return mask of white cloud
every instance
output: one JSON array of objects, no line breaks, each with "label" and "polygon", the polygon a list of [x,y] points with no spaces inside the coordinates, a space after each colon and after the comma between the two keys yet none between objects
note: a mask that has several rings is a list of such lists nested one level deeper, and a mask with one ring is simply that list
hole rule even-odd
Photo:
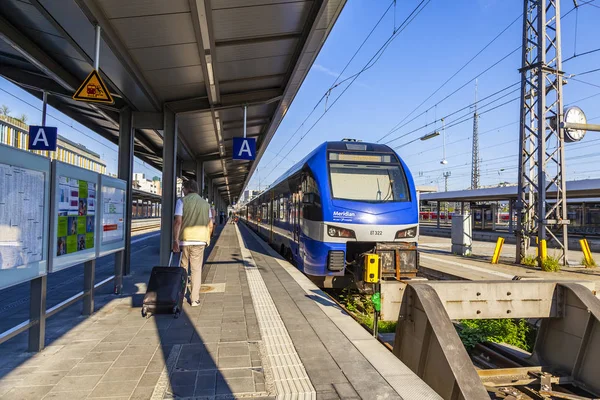
[{"label": "white cloud", "polygon": [[[314,69],[336,78],[340,75],[340,73],[330,69],[320,64],[315,63],[312,67]],[[354,83],[360,86],[367,88],[369,88],[369,86],[361,82],[360,81],[360,75]],[[343,75],[339,77],[338,82],[342,81],[348,78],[347,76]],[[348,81],[352,83],[352,80]]]},{"label": "white cloud", "polygon": [[318,64],[313,64],[313,68],[326,74],[332,76],[336,78],[340,75],[339,73],[332,70],[322,65]]}]

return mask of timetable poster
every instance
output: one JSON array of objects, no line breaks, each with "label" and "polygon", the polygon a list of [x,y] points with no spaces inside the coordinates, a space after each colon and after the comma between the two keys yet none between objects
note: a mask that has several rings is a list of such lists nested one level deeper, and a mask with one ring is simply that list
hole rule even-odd
[{"label": "timetable poster", "polygon": [[16,269],[25,266],[30,263],[41,261],[43,257],[44,217],[44,192],[46,176],[43,172],[0,163],[0,270]]},{"label": "timetable poster", "polygon": [[67,177],[59,176],[58,197],[59,205],[57,231],[57,256],[68,254],[87,249],[94,248],[96,197],[96,184],[94,183]]}]

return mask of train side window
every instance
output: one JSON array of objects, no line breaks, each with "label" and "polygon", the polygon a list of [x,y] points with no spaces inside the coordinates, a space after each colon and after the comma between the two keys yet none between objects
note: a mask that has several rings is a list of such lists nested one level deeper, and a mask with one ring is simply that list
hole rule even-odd
[{"label": "train side window", "polygon": [[304,177],[302,184],[302,190],[303,194],[302,199],[302,216],[306,219],[316,221],[323,221],[321,201],[318,186],[314,178],[308,173]]}]

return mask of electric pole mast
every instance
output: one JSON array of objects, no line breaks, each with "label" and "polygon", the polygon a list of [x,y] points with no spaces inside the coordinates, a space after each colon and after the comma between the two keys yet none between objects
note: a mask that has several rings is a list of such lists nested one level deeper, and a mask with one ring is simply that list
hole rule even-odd
[{"label": "electric pole mast", "polygon": [[449,191],[448,190],[448,180],[451,175],[451,171],[446,171],[448,172],[444,172],[443,175],[445,182],[445,192]]},{"label": "electric pole mast", "polygon": [[[568,224],[566,204],[566,181],[564,147],[564,141],[562,92],[563,78],[561,55],[560,0],[524,0],[521,82],[520,136],[519,149],[520,154],[518,197],[516,204],[518,214],[516,262],[520,262],[526,252],[531,238],[537,236],[540,248],[538,261],[541,268],[547,236],[560,246],[560,261],[566,266],[568,245],[567,230]],[[547,194],[549,189],[555,192],[550,203]]]},{"label": "electric pole mast", "polygon": [[477,109],[477,81],[476,79],[475,94],[475,106],[473,120],[472,150],[472,160],[471,183],[471,189],[478,189],[480,177],[479,160],[478,130],[478,121],[479,115]]}]

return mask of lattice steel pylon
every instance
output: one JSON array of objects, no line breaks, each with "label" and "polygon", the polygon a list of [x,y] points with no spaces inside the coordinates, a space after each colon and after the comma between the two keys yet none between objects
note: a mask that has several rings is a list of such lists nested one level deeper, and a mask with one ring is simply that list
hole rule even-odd
[{"label": "lattice steel pylon", "polygon": [[[537,237],[540,244],[545,242],[547,237],[560,246],[560,261],[566,266],[568,246],[567,227],[565,156],[564,151],[564,131],[561,127],[563,116],[562,88],[563,78],[561,53],[560,0],[524,0],[522,65],[521,78],[520,140],[519,147],[520,155],[518,197],[515,207],[518,213],[516,262],[520,262],[526,253],[531,238]],[[540,268],[542,263],[542,257],[538,257]],[[547,193],[554,193],[551,200]]]},{"label": "lattice steel pylon", "polygon": [[478,130],[478,122],[479,116],[477,108],[477,81],[476,79],[475,96],[475,102],[473,120],[472,152],[472,159],[471,182],[471,189],[475,190],[479,188],[480,175],[479,160]]}]

